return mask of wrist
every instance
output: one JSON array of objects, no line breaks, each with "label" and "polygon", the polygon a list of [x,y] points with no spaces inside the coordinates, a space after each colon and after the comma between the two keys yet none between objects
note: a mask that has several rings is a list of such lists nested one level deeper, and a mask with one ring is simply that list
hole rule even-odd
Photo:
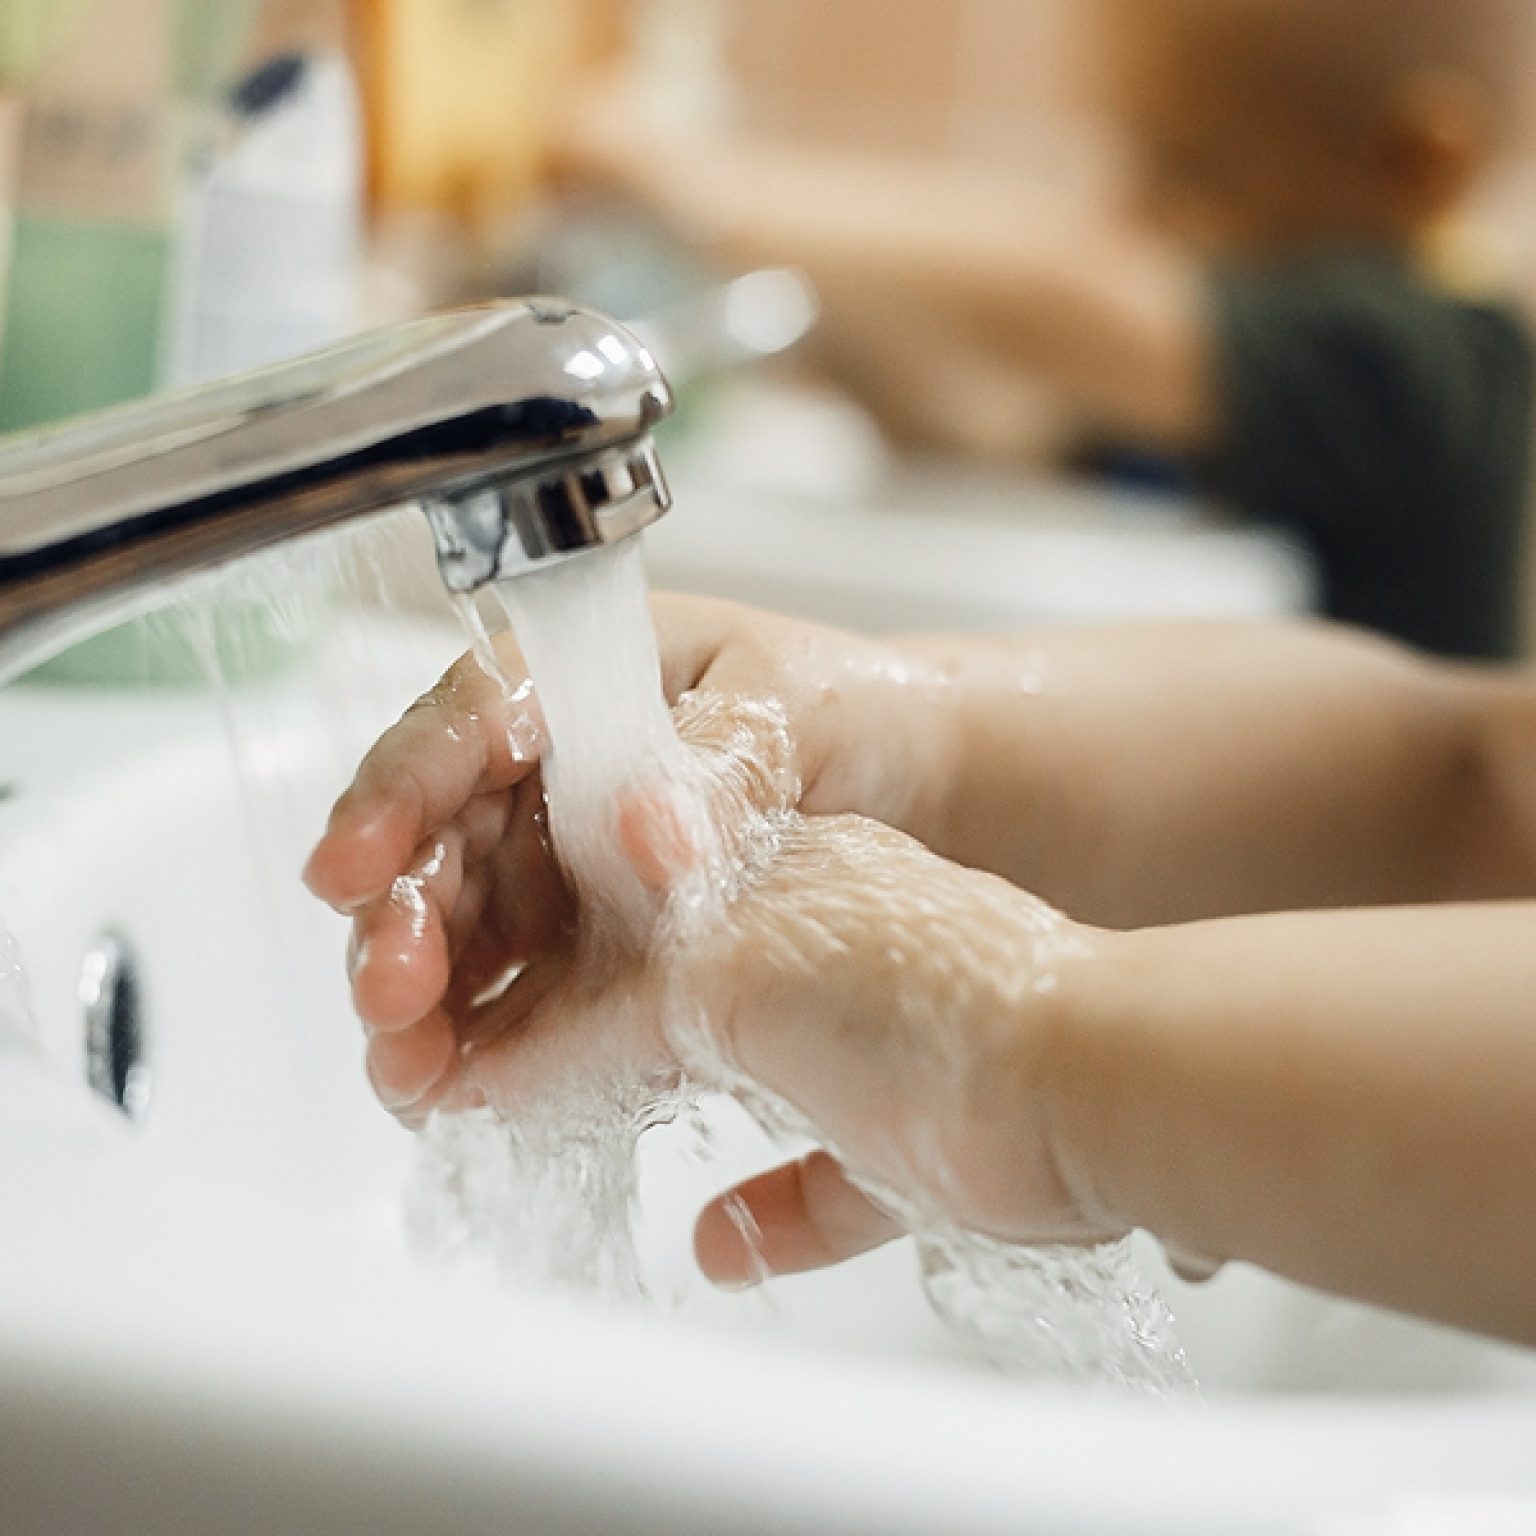
[{"label": "wrist", "polygon": [[1059,1002],[1051,1100],[1054,1152],[1063,1177],[1090,1217],[1116,1233],[1141,1227],[1159,1238],[1184,1272],[1211,1273],[1230,1257],[1207,1219],[1211,1212],[1198,1196],[1208,1181],[1198,1168],[1207,1152],[1195,1078],[1183,1056],[1192,1037],[1175,1023],[1184,1016],[1176,990],[1181,969],[1178,927],[1120,932],[1094,929],[1084,962],[1070,971]]},{"label": "wrist", "polygon": [[1112,1164],[1113,1140],[1104,1134],[1111,1086],[1102,1070],[1101,1058],[1114,1049],[1106,1037],[1106,1021],[1102,998],[1106,975],[1118,962],[1118,935],[1061,919],[1062,929],[1051,937],[1048,963],[1037,967],[1017,1026],[1022,1052],[1036,1056],[1038,1115],[1046,1162],[1057,1188],[1057,1197],[1081,1232],[1105,1237],[1122,1235],[1136,1224],[1122,1206]]},{"label": "wrist", "polygon": [[[930,943],[944,955],[952,1010],[943,1030],[966,1062],[961,1096],[946,1109],[946,1120],[959,1129],[964,1155],[947,1163],[949,1215],[964,1227],[1010,1243],[1075,1245],[1118,1240],[1133,1227],[1114,1203],[1096,1139],[1085,1134],[1100,1118],[1084,1105],[1080,1070],[1082,1032],[1093,1029],[1091,1001],[1107,935],[1076,923],[997,877],[955,869],[955,877],[975,899],[962,929],[946,931],[942,920],[931,928]],[[941,912],[952,904],[946,897],[931,904]]]}]

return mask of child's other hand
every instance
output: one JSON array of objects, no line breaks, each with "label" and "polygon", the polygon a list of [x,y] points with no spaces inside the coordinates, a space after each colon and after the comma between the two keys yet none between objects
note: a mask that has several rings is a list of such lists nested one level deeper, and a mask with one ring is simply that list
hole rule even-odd
[{"label": "child's other hand", "polygon": [[[1096,1204],[1091,1184],[1058,1131],[1064,1120],[1058,1072],[1078,977],[1093,964],[1097,937],[1001,880],[947,863],[902,834],[861,818],[806,819],[791,826],[768,869],[733,902],[725,921],[684,940],[663,960],[666,1014],[680,1057],[708,1082],[712,1065],[787,1105],[825,1149],[756,1177],[713,1202],[701,1216],[695,1242],[704,1273],[727,1285],[838,1263],[900,1234],[900,1216],[927,1226],[959,1227],[1012,1241],[1079,1243],[1121,1235],[1126,1226]],[[896,1215],[863,1193],[867,1187],[891,1197]]]}]

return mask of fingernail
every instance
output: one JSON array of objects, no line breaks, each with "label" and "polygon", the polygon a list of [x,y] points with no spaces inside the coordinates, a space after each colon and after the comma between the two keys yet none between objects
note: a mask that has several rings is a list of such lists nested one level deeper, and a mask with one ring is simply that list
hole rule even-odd
[{"label": "fingernail", "polygon": [[391,1091],[381,1084],[370,1066],[367,1073],[370,1084],[376,1097],[383,1108],[388,1112],[398,1116],[416,1107],[425,1096],[425,1090],[410,1092]]},{"label": "fingernail", "polygon": [[762,1282],[761,1277],[753,1275],[744,1277],[726,1278],[707,1277],[714,1288],[728,1294],[742,1294],[759,1288]]},{"label": "fingernail", "polygon": [[316,865],[325,846],[327,838],[311,852],[301,871],[300,877],[302,882],[315,897],[340,915],[349,916],[367,904],[367,898],[342,898],[323,888],[325,881],[317,882]]}]

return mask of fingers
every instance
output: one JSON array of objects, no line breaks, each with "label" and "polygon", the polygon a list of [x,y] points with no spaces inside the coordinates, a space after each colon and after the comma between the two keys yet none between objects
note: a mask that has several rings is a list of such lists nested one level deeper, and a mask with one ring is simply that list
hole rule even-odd
[{"label": "fingers", "polygon": [[541,748],[542,725],[515,652],[507,651],[507,661],[517,661],[517,671],[508,673],[519,686],[515,704],[504,697],[499,684],[484,674],[472,657],[463,658],[374,745],[362,762],[351,787],[336,802],[325,833],[306,866],[304,878],[317,897],[346,912],[383,895],[420,845],[476,796],[508,789],[531,775]]},{"label": "fingers", "polygon": [[674,695],[676,727],[683,741],[724,765],[729,788],[748,809],[770,811],[796,807],[823,770],[827,732],[817,726],[818,713],[836,704],[836,690],[824,680],[809,688],[806,679],[824,679],[834,668],[818,651],[825,638],[810,626],[777,624],[747,609],[729,609],[713,618],[718,627],[701,670],[689,679],[687,692]]},{"label": "fingers", "polygon": [[528,780],[511,795],[479,797],[417,854],[407,874],[395,878],[388,893],[355,913],[349,965],[355,1008],[368,1027],[387,1032],[404,1028],[446,999],[453,1017],[466,1017],[482,993],[514,969],[568,941],[572,898],[544,841],[538,817],[543,802],[537,781]]},{"label": "fingers", "polygon": [[[795,758],[783,705],[774,695],[772,661],[759,650],[730,662],[719,649],[729,639],[732,610],[723,605],[705,605],[713,611],[700,615],[690,602],[666,625],[673,665],[667,691],[677,700],[673,718],[681,740],[708,766],[699,803],[680,785],[636,785],[619,797],[617,827],[620,848],[642,884],[652,891],[665,891],[679,878],[721,851],[720,842],[742,832],[751,813],[790,809],[800,797]],[[657,615],[671,611],[658,599]]]},{"label": "fingers", "polygon": [[[622,1057],[639,1070],[655,1071],[659,1052],[647,1029],[614,1028],[601,1009],[545,1009],[544,998],[567,982],[559,956],[568,944],[572,903],[536,821],[542,804],[535,768],[542,726],[531,698],[510,709],[499,685],[465,657],[373,747],[339,802],[304,874],[315,894],[355,918],[351,970],[354,1002],[370,1034],[367,1069],[382,1102],[406,1121],[474,1097],[483,1068],[500,1098],[516,1086],[552,1081],[571,1059]],[[654,604],[668,696],[674,698],[699,684],[742,623],[742,610],[728,604],[660,598]],[[655,890],[667,885],[702,856],[695,831],[672,795],[636,796],[620,812],[621,839],[640,878]],[[500,645],[508,674],[527,687],[521,659],[510,645]],[[521,966],[517,979],[490,1004],[485,998]],[[699,744],[729,748],[725,736]]]},{"label": "fingers", "polygon": [[354,920],[350,965],[354,1006],[363,1022],[374,1031],[395,1032],[411,1026],[440,1001],[448,984],[451,966],[448,923],[463,886],[464,834],[457,825],[446,828],[438,839],[421,852],[408,873],[395,877],[387,894],[358,913]]},{"label": "fingers", "polygon": [[370,1084],[384,1108],[400,1116],[419,1104],[446,1078],[457,1061],[459,1050],[456,1034],[446,1014],[437,1009],[407,1029],[390,1033],[372,1033],[368,1042],[366,1064]]},{"label": "fingers", "polygon": [[366,1058],[366,1073],[380,1104],[408,1128],[419,1129],[433,1112],[462,1111],[485,1107],[487,1100],[479,1085],[463,1070],[464,1048],[450,1022],[438,1010],[407,1031],[386,1035],[370,1035]]},{"label": "fingers", "polygon": [[782,713],[776,706],[746,699],[687,693],[673,713],[678,732],[705,772],[689,783],[638,783],[619,794],[615,813],[619,847],[639,881],[651,892],[666,892],[685,875],[726,855],[752,826],[755,814],[789,809],[798,800],[798,788],[791,751]]},{"label": "fingers", "polygon": [[[519,702],[511,706],[496,681],[486,676],[472,657],[463,657],[366,755],[350,788],[336,802],[325,833],[309,859],[303,876],[313,892],[338,910],[349,912],[384,895],[419,846],[475,796],[509,789],[530,776],[542,751],[542,720],[528,686],[524,664],[508,636],[498,637],[498,651]],[[663,654],[665,687],[671,700],[697,685],[714,660],[743,610],[722,602],[660,597],[652,603]]]},{"label": "fingers", "polygon": [[471,1044],[463,1063],[466,1073],[491,1103],[514,1118],[527,1106],[567,1101],[576,1104],[584,1083],[603,1086],[633,1079],[639,1068],[635,1042],[627,1038],[629,1025],[620,1006],[595,1008],[573,977],[574,956],[563,954],[543,958],[522,971],[503,996],[478,1011],[468,1025]]},{"label": "fingers", "polygon": [[750,1287],[769,1277],[827,1267],[851,1259],[901,1235],[901,1227],[854,1186],[835,1159],[822,1151],[749,1180],[711,1203],[700,1216],[695,1233],[695,1251],[701,1270],[712,1283],[731,1290]]},{"label": "fingers", "polygon": [[664,691],[669,703],[675,703],[682,695],[700,686],[751,611],[739,605],[719,600],[659,593],[652,598],[651,607],[661,657]]},{"label": "fingers", "polygon": [[651,892],[665,892],[684,874],[695,866],[703,853],[686,824],[674,797],[665,793],[633,788],[620,795],[617,807],[617,834],[621,850],[639,881]]}]

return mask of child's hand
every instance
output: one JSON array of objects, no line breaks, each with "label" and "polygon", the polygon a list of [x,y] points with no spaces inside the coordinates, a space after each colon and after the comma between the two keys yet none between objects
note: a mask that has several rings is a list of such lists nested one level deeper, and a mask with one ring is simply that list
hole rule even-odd
[{"label": "child's hand", "polygon": [[[475,1002],[519,965],[543,977],[534,962],[560,953],[575,913],[543,835],[537,706],[523,687],[514,706],[468,657],[375,745],[337,805],[305,874],[314,893],[355,920],[350,962],[355,1004],[370,1033],[368,1070],[384,1104],[407,1119],[419,1119],[436,1106],[474,1102],[476,1091],[454,1068],[462,1040],[483,1021]],[[942,760],[942,732],[922,725],[923,691],[905,687],[906,663],[881,644],[715,602],[659,598],[655,608],[669,698],[697,689],[726,698],[769,701],[786,716],[795,757],[783,775],[804,785],[798,807],[815,814],[854,811],[911,828],[923,818],[927,791]],[[511,639],[502,638],[502,662],[515,684],[527,677]],[[901,728],[903,710],[916,728]]]},{"label": "child's hand", "polygon": [[861,1191],[871,1186],[892,1201],[899,1215],[927,1226],[949,1225],[1021,1242],[1085,1242],[1119,1235],[1129,1227],[1095,1205],[1090,1185],[1057,1131],[1063,1121],[1057,1077],[1068,998],[1093,959],[1094,936],[1005,882],[946,862],[901,834],[857,817],[802,820],[790,828],[767,871],[734,901],[724,923],[708,927],[649,964],[670,1045],[701,1078],[763,1091],[785,1104],[826,1149],[762,1175],[714,1201],[701,1218],[695,1240],[705,1274],[726,1285],[841,1262],[899,1234],[901,1223]]},{"label": "child's hand", "polygon": [[[695,1240],[702,1269],[728,1286],[844,1261],[901,1233],[900,1217],[1023,1241],[1082,1242],[1120,1235],[1128,1226],[1098,1208],[1062,1140],[1056,1074],[1065,998],[1092,955],[1089,933],[1004,882],[946,863],[906,837],[859,817],[794,820],[773,854],[720,916],[698,923],[676,912],[656,945],[604,974],[572,968],[570,954],[509,991],[498,1037],[469,1055],[463,1069],[488,1102],[507,1113],[556,1091],[577,1060],[634,1076],[685,1067],[700,1080],[774,1101],[827,1148],[750,1180],[714,1201],[701,1216]],[[631,803],[626,848],[634,866],[683,873],[666,816],[647,822],[647,805]],[[889,1197],[897,1216],[865,1195],[869,1186]],[[660,859],[645,852],[659,841],[669,849]]]}]

